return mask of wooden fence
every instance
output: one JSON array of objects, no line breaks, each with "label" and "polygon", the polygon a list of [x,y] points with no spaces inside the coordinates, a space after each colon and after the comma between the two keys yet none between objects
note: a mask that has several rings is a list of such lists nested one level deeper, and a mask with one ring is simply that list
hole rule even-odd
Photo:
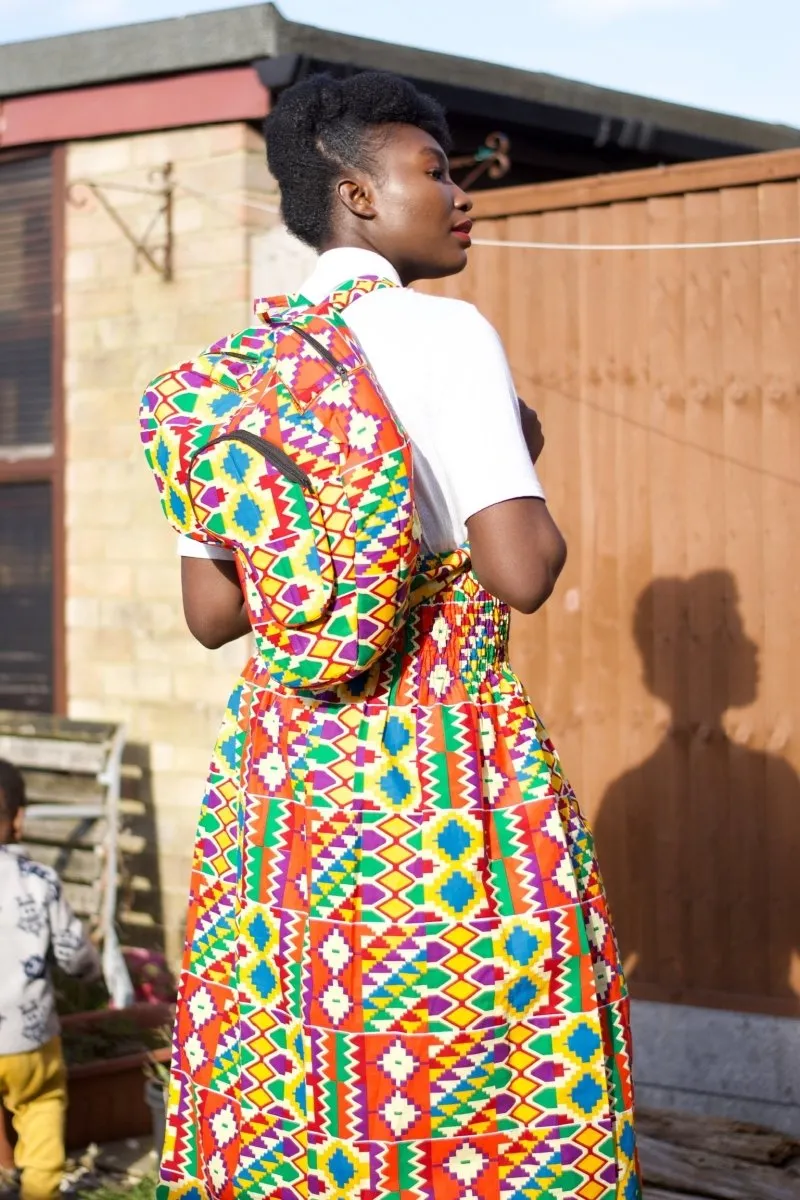
[{"label": "wooden fence", "polygon": [[[514,620],[513,658],[556,740],[593,824],[635,996],[774,1013],[800,1013],[800,246],[764,245],[688,249],[568,250],[476,246],[466,273],[433,289],[476,302],[504,337],[520,394],[540,412],[548,443],[540,466],[552,509],[568,538],[571,557],[557,593],[540,615]],[[508,241],[594,245],[716,243],[800,237],[800,153],[792,152],[494,192],[476,198],[476,237]]]}]

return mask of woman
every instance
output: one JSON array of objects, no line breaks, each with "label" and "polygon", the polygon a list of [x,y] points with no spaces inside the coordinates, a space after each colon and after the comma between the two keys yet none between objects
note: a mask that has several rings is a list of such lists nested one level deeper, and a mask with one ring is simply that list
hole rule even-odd
[{"label": "woman", "polygon": [[[359,688],[317,695],[280,692],[256,657],[234,693],[214,756],[195,855],[186,962],[182,977],[163,1181],[167,1195],[384,1200],[538,1197],[632,1200],[640,1195],[632,1123],[627,999],[590,837],[556,755],[506,658],[509,607],[532,613],[549,597],[565,560],[565,546],[545,503],[534,465],[544,445],[536,415],[519,405],[498,336],[470,304],[414,293],[409,283],[458,273],[468,262],[471,201],[448,176],[448,130],[438,105],[398,78],[367,73],[341,81],[317,76],[285,92],[267,123],[268,161],[280,187],[285,224],[322,255],[301,295],[317,304],[347,280],[374,275],[399,285],[362,296],[346,315],[413,446],[416,496],[427,555],[419,569],[431,582],[400,637]],[[187,623],[204,646],[218,647],[249,630],[237,574],[224,549],[183,540],[182,582]]]}]

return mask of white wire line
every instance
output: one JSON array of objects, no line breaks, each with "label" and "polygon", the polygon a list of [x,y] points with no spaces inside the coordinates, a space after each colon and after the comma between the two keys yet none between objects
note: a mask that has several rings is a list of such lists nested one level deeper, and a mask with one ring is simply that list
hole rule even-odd
[{"label": "white wire line", "polygon": [[280,215],[280,208],[276,205],[272,205],[244,198],[235,198],[223,196],[215,196],[209,193],[189,186],[179,181],[175,181],[175,189],[191,197],[207,204],[218,211],[226,213],[232,213],[238,205],[266,212],[275,215]]},{"label": "white wire line", "polygon": [[243,203],[247,207],[277,215],[281,214],[280,207],[275,205],[269,205],[256,201],[244,200]]},{"label": "white wire line", "polygon": [[731,249],[770,246],[800,245],[800,237],[743,240],[739,241],[663,243],[559,243],[486,239],[478,238],[472,239],[473,246],[496,247],[550,251],[615,252]]},{"label": "white wire line", "polygon": [[[589,253],[600,252],[647,252],[719,250],[800,245],[800,236],[791,237],[720,241],[663,243],[566,243],[477,238],[472,239],[472,246],[527,250],[581,252]],[[244,197],[235,199],[215,196],[176,181],[175,188],[198,200],[203,201],[220,211],[232,212],[237,205],[280,217],[280,207]]]}]

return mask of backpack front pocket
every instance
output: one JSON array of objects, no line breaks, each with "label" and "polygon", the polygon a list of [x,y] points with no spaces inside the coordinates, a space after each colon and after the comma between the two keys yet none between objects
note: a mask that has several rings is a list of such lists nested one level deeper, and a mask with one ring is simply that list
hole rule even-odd
[{"label": "backpack front pocket", "polygon": [[266,616],[284,626],[297,627],[319,620],[331,602],[335,587],[334,565],[320,501],[311,478],[276,444],[248,430],[235,430],[215,437],[189,460],[189,492],[197,519],[207,532],[237,553],[259,599],[269,612],[250,612],[255,626],[263,622]]}]

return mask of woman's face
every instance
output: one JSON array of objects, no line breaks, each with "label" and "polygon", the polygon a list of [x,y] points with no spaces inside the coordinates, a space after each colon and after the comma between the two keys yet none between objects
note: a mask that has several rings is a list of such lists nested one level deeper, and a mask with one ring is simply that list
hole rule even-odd
[{"label": "woman's face", "polygon": [[433,136],[414,126],[397,125],[386,128],[374,151],[375,171],[362,179],[362,195],[359,202],[355,192],[343,192],[344,184],[340,184],[339,194],[348,212],[346,235],[357,229],[359,243],[378,252],[392,263],[405,285],[420,279],[439,278],[460,272],[466,266],[472,222],[467,217],[473,202],[450,178],[447,156]]}]

